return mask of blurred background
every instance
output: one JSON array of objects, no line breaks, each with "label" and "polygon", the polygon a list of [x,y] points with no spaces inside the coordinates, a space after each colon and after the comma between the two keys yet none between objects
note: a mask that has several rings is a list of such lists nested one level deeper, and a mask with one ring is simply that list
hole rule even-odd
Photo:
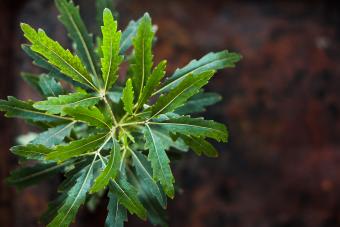
[{"label": "blurred background", "polygon": [[[154,23],[159,26],[158,41],[154,49],[155,60],[168,59],[170,72],[207,52],[225,49],[241,53],[244,58],[236,68],[220,71],[208,86],[208,90],[222,93],[224,100],[204,113],[205,117],[227,123],[230,133],[230,143],[217,145],[221,154],[217,159],[201,157],[188,153],[184,159],[173,164],[177,184],[181,189],[173,201],[169,203],[168,212],[170,227],[331,227],[340,226],[340,44],[340,10],[336,3],[324,1],[276,1],[174,0],[170,1],[152,0],[121,0],[116,4],[120,15],[120,25],[123,29],[130,19],[137,19],[146,11],[150,12]],[[36,27],[40,27],[65,46],[69,47],[65,30],[56,19],[57,13],[52,0],[0,0],[0,99],[10,95],[15,95],[22,99],[39,98],[20,78],[20,71],[39,72],[21,50],[20,45],[24,40],[19,29],[19,22],[26,22]],[[39,226],[36,220],[47,207],[47,202],[56,196],[57,178],[47,182],[20,192],[4,184],[3,180],[17,165],[17,160],[8,150],[18,134],[27,132],[30,128],[21,121],[4,118],[1,113],[0,120],[1,137],[0,142],[0,226],[6,227]],[[74,227],[102,226],[106,213],[106,200],[93,212],[82,208]],[[90,28],[94,29],[95,23],[94,0],[77,0],[81,7],[81,12]],[[151,226],[133,217],[129,217],[128,227]]]}]

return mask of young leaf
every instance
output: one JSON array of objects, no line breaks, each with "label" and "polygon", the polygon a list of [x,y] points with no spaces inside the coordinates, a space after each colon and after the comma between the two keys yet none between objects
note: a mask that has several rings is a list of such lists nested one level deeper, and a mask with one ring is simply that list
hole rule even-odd
[{"label": "young leaf", "polygon": [[53,128],[50,128],[46,131],[42,133],[38,134],[38,135],[35,139],[30,142],[33,144],[40,144],[49,147],[59,144],[63,141],[65,137],[69,136],[73,127],[75,123],[76,122],[70,122],[72,123],[60,125]]},{"label": "young leaf", "polygon": [[234,67],[237,62],[241,59],[241,55],[225,50],[220,52],[214,53],[210,53],[204,56],[198,60],[193,60],[187,65],[181,69],[177,69],[173,75],[169,79],[165,85],[155,93],[161,93],[169,91],[170,89],[174,87],[187,77],[192,74],[194,76],[206,71],[217,70],[229,67]]},{"label": "young leaf", "polygon": [[39,30],[37,33],[30,25],[22,23],[21,26],[25,36],[32,44],[31,49],[45,57],[49,63],[57,67],[61,72],[70,77],[74,80],[89,86],[96,90],[98,90],[93,83],[91,77],[88,73],[78,57],[71,54],[71,52],[62,48],[62,47],[58,42],[54,41],[47,36],[43,30]]},{"label": "young leaf", "polygon": [[178,86],[173,89],[167,94],[159,98],[156,103],[152,108],[152,117],[156,116],[160,114],[170,112],[174,110],[185,103],[189,98],[199,92],[199,89],[208,83],[209,79],[214,75],[215,71],[207,71],[195,76],[190,75],[183,80]]},{"label": "young leaf", "polygon": [[65,166],[69,164],[69,162],[65,162],[64,164],[58,165],[55,163],[39,163],[31,167],[28,167],[20,168],[11,172],[10,176],[6,179],[6,182],[20,189],[36,184],[41,181],[44,180],[49,177],[56,174],[62,170]]},{"label": "young leaf", "polygon": [[87,193],[91,185],[92,180],[93,176],[93,166],[95,161],[95,157],[89,167],[83,170],[75,185],[67,192],[67,197],[60,208],[58,210],[58,215],[46,226],[51,227],[68,227],[75,217],[79,208],[85,201]]},{"label": "young leaf", "polygon": [[111,179],[115,179],[118,173],[119,168],[119,164],[121,161],[121,153],[119,144],[115,139],[114,141],[109,160],[105,168],[96,179],[90,191],[90,193],[98,192],[99,191],[106,187],[110,180]]},{"label": "young leaf", "polygon": [[146,211],[145,209],[139,200],[137,196],[137,191],[124,177],[120,176],[119,176],[117,180],[111,180],[111,181],[110,185],[113,192],[117,197],[119,202],[127,208],[131,214],[135,214],[140,218],[144,220],[146,219]]},{"label": "young leaf", "polygon": [[12,153],[25,158],[27,159],[40,160],[44,160],[46,154],[47,154],[53,151],[52,150],[42,145],[28,144],[27,145],[23,145],[15,146],[10,149]]},{"label": "young leaf", "polygon": [[226,127],[222,124],[215,122],[211,120],[205,120],[202,118],[192,118],[186,116],[177,118],[173,119],[170,119],[163,122],[151,122],[148,124],[153,124],[161,126],[169,131],[173,133],[179,133],[185,135],[190,135],[196,137],[200,137],[204,138],[206,137],[214,139],[218,141],[227,142],[228,137],[228,133]]},{"label": "young leaf", "polygon": [[196,154],[200,156],[202,153],[207,156],[210,157],[216,157],[218,156],[218,152],[217,151],[213,146],[212,144],[211,144],[207,141],[201,138],[193,138],[189,136],[182,135],[181,137],[182,137],[185,142]]},{"label": "young leaf", "polygon": [[127,213],[125,208],[121,205],[120,205],[118,200],[116,196],[110,191],[108,193],[109,200],[108,209],[108,214],[105,222],[105,226],[108,227],[123,227],[124,225],[124,221],[127,221]]},{"label": "young leaf", "polygon": [[63,109],[66,107],[72,107],[76,106],[87,107],[94,106],[100,99],[100,97],[85,93],[71,93],[67,95],[61,95],[57,97],[48,97],[48,99],[44,101],[40,101],[35,103],[33,107],[40,110],[43,110],[50,114],[57,114],[62,113],[60,114],[64,115]]},{"label": "young leaf", "polygon": [[132,114],[133,112],[133,107],[134,93],[131,79],[128,79],[126,83],[126,85],[123,91],[122,98],[123,103],[124,105],[124,109],[127,113]]},{"label": "young leaf", "polygon": [[164,209],[166,206],[166,199],[161,191],[161,190],[155,181],[152,176],[152,171],[150,163],[147,161],[146,157],[139,152],[134,152],[132,149],[131,152],[133,160],[133,164],[135,167],[137,175],[140,177],[140,182],[141,180],[150,193],[150,196],[154,196],[162,206]]},{"label": "young leaf", "polygon": [[116,1],[108,0],[97,0],[96,3],[96,18],[98,26],[101,26],[103,23],[103,11],[107,8],[113,12],[113,15],[116,19],[118,15],[118,14],[115,10],[116,5]]},{"label": "young leaf", "polygon": [[138,101],[137,110],[144,104],[145,104],[152,94],[154,90],[158,87],[162,78],[164,77],[165,73],[166,63],[168,63],[164,60],[159,63],[157,67],[156,66],[152,73],[148,79],[146,84],[143,89],[142,93]]},{"label": "young leaf", "polygon": [[46,155],[46,159],[48,160],[52,160],[60,162],[64,161],[73,157],[77,157],[77,156],[91,152],[92,152],[101,145],[102,145],[104,141],[108,134],[102,133],[94,135],[93,135],[86,138],[70,142],[69,144],[65,145],[60,145],[56,147],[54,151]]},{"label": "young leaf", "polygon": [[77,52],[78,55],[88,70],[93,74],[95,82],[98,78],[98,73],[99,71],[97,65],[98,60],[95,54],[93,44],[93,40],[92,35],[89,34],[82,20],[79,12],[79,8],[74,5],[72,1],[64,0],[56,0],[56,5],[60,13],[59,19],[64,25],[68,32],[70,37],[74,41]]},{"label": "young leaf", "polygon": [[154,33],[152,29],[152,25],[150,16],[146,13],[141,21],[137,31],[136,37],[133,40],[134,51],[135,56],[134,59],[132,67],[131,65],[133,75],[132,78],[133,86],[135,90],[136,97],[139,97],[141,95],[143,87],[145,84],[150,74],[153,63],[152,61],[153,57],[152,52],[152,44]]},{"label": "young leaf", "polygon": [[6,112],[5,116],[10,117],[15,117],[33,121],[36,122],[61,122],[69,120],[69,119],[64,117],[48,114],[40,111],[33,108],[31,102],[25,102],[17,99],[13,97],[9,96],[8,101],[4,100],[0,100],[0,111],[2,111]]},{"label": "young leaf", "polygon": [[118,68],[123,59],[123,57],[119,55],[119,48],[121,36],[121,32],[117,30],[117,23],[114,19],[109,9],[105,9],[103,15],[103,20],[104,24],[102,28],[103,39],[101,49],[102,49],[103,57],[101,60],[102,68],[102,75],[104,82],[104,91],[109,90],[117,79],[118,77]]},{"label": "young leaf", "polygon": [[219,94],[210,92],[204,92],[196,94],[192,97],[182,106],[177,109],[176,109],[175,113],[179,114],[180,115],[184,115],[193,113],[197,113],[205,111],[205,107],[215,104],[221,100],[221,96]]},{"label": "young leaf", "polygon": [[153,177],[156,181],[160,181],[161,185],[162,185],[165,192],[170,198],[174,198],[174,188],[173,186],[174,180],[169,163],[170,161],[166,154],[164,144],[162,144],[160,139],[156,136],[149,126],[150,125],[146,125],[144,129],[144,134],[146,142],[145,146],[149,150],[148,159],[151,163],[153,171]]},{"label": "young leaf", "polygon": [[41,89],[45,97],[53,96],[55,97],[59,95],[61,95],[65,93],[60,83],[55,80],[54,78],[49,76],[49,75],[44,74],[39,77],[39,86]]},{"label": "young leaf", "polygon": [[110,125],[106,122],[106,118],[98,108],[94,106],[90,108],[80,107],[81,106],[77,106],[75,107],[65,107],[63,110],[64,113],[70,116],[74,117],[74,119],[80,121],[85,122],[90,125],[93,126],[101,128],[110,128]]}]

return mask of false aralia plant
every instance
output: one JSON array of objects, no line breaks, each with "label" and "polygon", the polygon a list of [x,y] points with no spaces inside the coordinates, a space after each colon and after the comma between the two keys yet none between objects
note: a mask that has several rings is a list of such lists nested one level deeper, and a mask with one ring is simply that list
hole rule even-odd
[{"label": "false aralia plant", "polygon": [[[78,210],[83,204],[95,201],[106,194],[108,198],[108,214],[105,222],[107,226],[123,226],[127,218],[127,211],[156,225],[166,226],[164,211],[167,205],[167,197],[172,199],[175,195],[174,180],[169,161],[190,149],[197,154],[215,157],[218,153],[208,139],[226,142],[228,136],[226,128],[223,124],[190,115],[204,111],[205,107],[213,104],[221,99],[217,93],[206,92],[202,89],[214,75],[217,70],[234,66],[241,58],[239,54],[226,51],[208,54],[197,60],[193,60],[185,66],[166,76],[166,60],[160,61],[157,65],[153,61],[152,47],[155,42],[155,30],[150,17],[147,13],[137,21],[131,21],[122,33],[118,28],[117,22],[109,9],[104,7],[108,1],[99,0],[97,5],[100,12],[99,19],[101,30],[95,40],[88,32],[80,16],[78,7],[67,0],[56,0],[56,4],[61,20],[73,42],[74,52],[65,49],[42,30],[33,28],[29,24],[22,23],[21,28],[28,43],[21,47],[33,59],[34,64],[44,69],[45,73],[38,75],[24,73],[23,78],[40,93],[44,100],[40,101],[23,101],[13,97],[0,101],[0,110],[5,112],[5,116],[20,118],[31,124],[39,127],[42,131],[28,142],[11,148],[12,153],[18,156],[23,167],[13,171],[6,181],[20,189],[36,184],[52,175],[63,174],[63,181],[58,188],[59,197],[50,204],[41,221],[51,227],[69,226],[74,219]],[[128,66],[127,74],[118,80],[119,74],[124,70],[119,70],[122,63]]]}]

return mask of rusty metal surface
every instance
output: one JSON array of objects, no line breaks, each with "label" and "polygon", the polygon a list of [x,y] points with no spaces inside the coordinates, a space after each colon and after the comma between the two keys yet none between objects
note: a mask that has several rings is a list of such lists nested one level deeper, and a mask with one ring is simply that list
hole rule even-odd
[{"label": "rusty metal surface", "polygon": [[[338,5],[319,1],[262,3],[217,0],[205,1],[184,0],[164,1],[128,0],[119,2],[120,18],[124,26],[131,18],[137,18],[145,11],[149,11],[155,23],[159,26],[158,41],[155,47],[156,61],[166,58],[172,71],[207,52],[220,50],[225,48],[242,53],[244,58],[236,69],[220,71],[207,88],[221,93],[225,99],[216,106],[209,109],[205,116],[228,124],[231,136],[229,145],[217,144],[222,155],[216,160],[189,155],[173,165],[177,182],[181,189],[173,201],[169,203],[168,213],[171,227],[246,227],[250,226],[269,227],[331,227],[340,226],[340,123],[339,119],[340,97],[340,19]],[[62,27],[55,19],[57,13],[51,0],[30,0],[10,4],[0,3],[0,68],[2,79],[0,89],[1,99],[7,95],[18,95],[22,98],[39,98],[17,77],[20,70],[36,70],[31,67],[29,59],[22,54],[18,45],[23,41],[17,26],[20,19],[42,28],[67,46],[67,37]],[[47,201],[53,197],[57,179],[18,193],[1,184],[0,226],[30,227],[37,226],[36,219],[47,206]],[[13,120],[5,120],[1,115],[1,178],[8,174],[9,169],[15,167],[14,158],[9,155],[8,148],[16,133],[29,130],[19,122],[12,128]],[[105,217],[106,201],[99,208],[94,214],[83,208],[74,226],[101,226]],[[92,0],[78,1],[86,15],[86,22],[93,24]],[[151,226],[130,216],[128,226]]]}]

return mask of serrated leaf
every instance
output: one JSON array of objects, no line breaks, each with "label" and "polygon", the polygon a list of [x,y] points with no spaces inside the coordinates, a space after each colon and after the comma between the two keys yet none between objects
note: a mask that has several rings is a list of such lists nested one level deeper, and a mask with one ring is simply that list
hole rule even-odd
[{"label": "serrated leaf", "polygon": [[141,95],[138,101],[137,109],[147,102],[147,101],[150,97],[155,89],[159,86],[161,79],[164,77],[165,73],[166,63],[168,63],[164,60],[165,61],[162,61],[157,65],[148,79],[145,86],[144,87]]},{"label": "serrated leaf", "polygon": [[144,220],[146,219],[146,211],[145,209],[138,198],[137,194],[137,190],[123,177],[119,176],[117,180],[111,180],[111,189],[117,197],[120,204],[121,203],[126,208],[128,209],[131,214],[135,214],[140,218]]},{"label": "serrated leaf", "polygon": [[185,135],[190,135],[195,137],[199,137],[206,138],[206,137],[214,139],[218,141],[227,142],[228,137],[228,133],[226,127],[222,124],[215,122],[211,120],[205,120],[202,118],[192,118],[186,116],[167,120],[163,122],[151,122],[148,124],[153,124],[161,126],[169,131],[173,133],[179,133]]},{"label": "serrated leaf", "polygon": [[[132,171],[129,171],[129,176],[130,178],[138,189],[139,193],[139,197],[143,205],[147,210],[147,212],[148,220],[154,225],[158,225],[163,227],[167,227],[165,207],[162,207],[159,202],[155,195],[153,194],[153,190],[150,190],[148,183],[143,181],[143,176],[137,174]],[[166,199],[164,193],[160,188],[162,187],[158,185],[157,186],[162,194],[162,196]]]},{"label": "serrated leaf", "polygon": [[177,109],[176,109],[175,113],[179,114],[180,115],[184,115],[193,113],[197,113],[205,111],[205,107],[215,104],[221,100],[221,96],[219,94],[210,92],[204,92],[196,94],[192,97],[182,106]]},{"label": "serrated leaf", "polygon": [[171,147],[184,152],[188,151],[189,148],[188,147],[181,138],[178,138],[175,140],[170,136],[168,131],[165,129],[161,127],[153,127],[153,131],[162,142],[162,143],[167,151],[170,147]]},{"label": "serrated leaf", "polygon": [[37,135],[37,137],[33,140],[30,142],[33,144],[40,144],[49,147],[59,144],[62,142],[63,142],[64,138],[70,135],[72,129],[75,123],[76,122],[72,122],[69,124],[65,124],[57,126],[53,128],[50,128],[46,131]]},{"label": "serrated leaf", "polygon": [[96,3],[96,18],[98,26],[101,26],[103,23],[103,12],[105,9],[106,8],[110,9],[113,13],[114,18],[117,18],[118,16],[118,14],[115,10],[116,5],[116,1],[108,0],[97,0]]},{"label": "serrated leaf", "polygon": [[69,107],[73,107],[77,106],[86,107],[94,106],[100,99],[100,97],[85,93],[71,93],[67,95],[60,95],[57,97],[48,97],[48,99],[44,101],[40,101],[35,103],[33,107],[40,110],[43,110],[50,114],[57,114],[61,113],[62,115],[66,115],[63,111],[64,108]]},{"label": "serrated leaf", "polygon": [[131,20],[128,25],[123,32],[121,37],[120,48],[120,54],[124,54],[132,45],[132,41],[133,37],[135,37],[137,30],[142,19],[142,18],[137,21],[138,22]]},{"label": "serrated leaf", "polygon": [[27,24],[20,24],[26,38],[32,43],[31,49],[45,57],[49,63],[57,67],[61,72],[70,77],[74,80],[89,86],[96,90],[97,90],[96,86],[93,84],[92,79],[78,57],[73,55],[69,50],[66,50],[57,42],[48,37],[43,30],[35,31],[32,27]]},{"label": "serrated leaf", "polygon": [[94,51],[93,40],[92,35],[88,33],[88,32],[82,19],[79,12],[79,8],[74,5],[72,1],[64,0],[56,0],[55,2],[60,14],[59,19],[64,25],[67,30],[69,35],[74,42],[77,53],[80,58],[85,65],[88,71],[92,73],[93,77],[93,81],[98,85],[98,78],[99,80],[98,73],[99,71],[97,66],[98,58]]},{"label": "serrated leaf", "polygon": [[106,121],[105,117],[100,110],[96,107],[95,106],[88,108],[78,106],[76,107],[65,107],[63,110],[64,113],[70,116],[74,117],[75,120],[78,120],[86,123],[92,126],[98,127],[101,128],[110,128],[110,127]]},{"label": "serrated leaf", "polygon": [[165,151],[165,147],[161,140],[159,139],[147,124],[144,129],[144,135],[146,142],[145,146],[149,150],[148,159],[151,163],[153,171],[153,177],[155,180],[160,182],[165,192],[170,198],[174,198],[174,189],[173,185],[174,181],[175,181],[171,171],[170,164],[169,166],[170,161]]},{"label": "serrated leaf", "polygon": [[53,96],[57,97],[55,96],[61,95],[65,93],[60,83],[58,82],[52,77],[48,75],[44,74],[41,74],[39,78],[39,87],[40,87],[42,92],[45,97]]},{"label": "serrated leaf", "polygon": [[205,140],[201,138],[193,138],[189,136],[182,135],[181,137],[182,137],[185,142],[196,154],[200,156],[202,154],[206,155],[208,157],[216,157],[218,156],[218,152],[217,151],[213,146],[212,144]]},{"label": "serrated leaf", "polygon": [[46,226],[51,227],[68,227],[75,217],[79,208],[85,201],[87,193],[91,185],[92,180],[93,176],[93,166],[95,161],[94,157],[93,161],[89,167],[83,170],[83,174],[78,178],[76,184],[67,192],[67,196],[61,207],[58,210],[58,215]]},{"label": "serrated leaf", "polygon": [[61,162],[73,157],[76,157],[80,155],[95,151],[95,149],[102,145],[104,141],[108,134],[102,133],[94,135],[79,140],[73,141],[68,144],[64,145],[60,145],[55,148],[54,151],[47,154],[46,159]]},{"label": "serrated leaf", "polygon": [[237,62],[241,59],[241,55],[236,53],[225,50],[220,52],[214,53],[210,53],[204,56],[198,60],[193,60],[187,65],[181,69],[177,69],[173,75],[169,79],[165,85],[155,93],[161,93],[166,92],[173,88],[178,84],[184,79],[190,75],[198,75],[206,71],[224,69],[222,68],[234,67]]},{"label": "serrated leaf", "polygon": [[104,83],[104,91],[109,90],[118,78],[118,68],[123,59],[123,57],[119,55],[119,48],[121,36],[121,32],[117,30],[117,23],[114,19],[109,9],[105,9],[103,13],[103,20],[104,24],[102,27],[102,31],[103,39],[101,48],[103,54],[103,58],[101,58],[102,70],[102,75]]},{"label": "serrated leaf", "polygon": [[0,111],[2,111],[6,112],[5,116],[8,117],[15,117],[33,121],[34,122],[61,122],[69,120],[67,118],[59,116],[48,114],[35,109],[32,105],[32,102],[25,102],[17,99],[13,97],[9,96],[8,101],[4,100],[0,100]]},{"label": "serrated leaf", "polygon": [[207,84],[210,78],[214,75],[215,71],[207,71],[195,76],[191,75],[187,77],[177,86],[173,89],[167,94],[160,97],[152,108],[152,117],[156,116],[163,113],[171,112],[177,108],[182,105],[192,96],[199,92],[200,88]]},{"label": "serrated leaf", "polygon": [[21,75],[22,79],[31,87],[33,88],[41,94],[44,95],[39,83],[39,75],[30,73],[22,72]]},{"label": "serrated leaf", "polygon": [[108,214],[105,222],[105,226],[108,227],[124,227],[124,222],[127,221],[127,213],[126,208],[119,204],[119,202],[116,196],[110,191],[108,193],[109,200],[108,209]]},{"label": "serrated leaf", "polygon": [[154,34],[152,29],[152,25],[150,16],[146,13],[141,21],[136,34],[135,38],[133,39],[134,55],[133,65],[131,66],[132,72],[132,78],[133,86],[135,90],[136,97],[140,96],[143,88],[147,80],[150,75],[152,66],[153,64],[152,45]]},{"label": "serrated leaf", "polygon": [[144,185],[145,188],[150,192],[150,196],[154,196],[162,206],[164,209],[166,206],[166,199],[155,181],[152,176],[152,169],[150,164],[147,160],[146,157],[139,152],[134,152],[136,151],[131,150],[131,152],[133,160],[133,164],[135,167],[137,175],[140,177],[140,181],[142,181]]},{"label": "serrated leaf", "polygon": [[131,79],[128,79],[126,83],[126,85],[124,89],[123,88],[122,100],[124,105],[124,109],[127,113],[132,114],[133,112],[133,107],[134,93]]},{"label": "serrated leaf", "polygon": [[97,192],[101,190],[106,187],[110,180],[111,179],[115,179],[118,173],[120,163],[122,158],[119,143],[115,140],[114,140],[112,149],[111,151],[109,160],[106,166],[96,179],[90,191],[92,193]]},{"label": "serrated leaf", "polygon": [[88,86],[75,81],[71,78],[62,74],[58,68],[51,64],[42,56],[32,50],[31,49],[29,45],[25,44],[23,44],[22,47],[25,53],[33,59],[33,64],[46,70],[49,72],[48,75],[55,78],[66,81],[77,87],[88,88]]},{"label": "serrated leaf", "polygon": [[40,160],[44,160],[46,154],[47,154],[53,151],[53,150],[45,146],[37,144],[26,144],[28,145],[23,145],[15,146],[10,149],[13,154],[23,157],[27,159]]},{"label": "serrated leaf", "polygon": [[21,168],[15,170],[11,172],[10,176],[6,179],[6,182],[20,189],[36,184],[41,181],[44,180],[49,177],[56,174],[62,170],[68,163],[65,163],[61,165],[57,165],[56,163],[39,163],[35,165],[34,166]]}]

